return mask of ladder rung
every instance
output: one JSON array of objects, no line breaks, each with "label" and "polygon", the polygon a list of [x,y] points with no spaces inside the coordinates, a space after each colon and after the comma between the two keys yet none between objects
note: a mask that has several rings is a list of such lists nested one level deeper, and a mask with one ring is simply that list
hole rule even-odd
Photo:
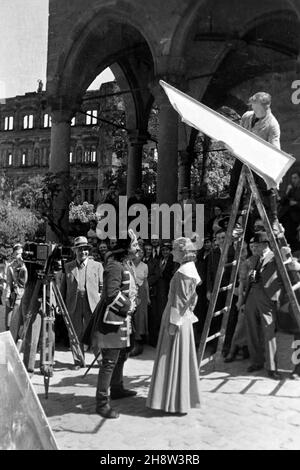
[{"label": "ladder rung", "polygon": [[225,267],[235,266],[237,264],[237,260],[233,260],[232,262],[225,263],[224,266]]},{"label": "ladder rung", "polygon": [[299,282],[292,286],[292,290],[294,291],[300,288],[300,280]]},{"label": "ladder rung", "polygon": [[222,314],[223,313],[225,313],[228,309],[228,307],[225,307],[220,310],[213,313],[215,314],[213,316],[214,318]]},{"label": "ladder rung", "polygon": [[214,360],[214,355],[213,355],[211,356],[210,356],[201,361],[201,366],[202,366]]},{"label": "ladder rung", "polygon": [[221,287],[219,291],[221,292],[226,291],[232,288],[233,286],[232,282],[231,284],[230,284],[227,286]]},{"label": "ladder rung", "polygon": [[219,332],[217,333],[215,333],[215,334],[208,337],[206,341],[206,343],[207,343],[215,339],[216,338],[220,337],[221,335],[221,333]]}]

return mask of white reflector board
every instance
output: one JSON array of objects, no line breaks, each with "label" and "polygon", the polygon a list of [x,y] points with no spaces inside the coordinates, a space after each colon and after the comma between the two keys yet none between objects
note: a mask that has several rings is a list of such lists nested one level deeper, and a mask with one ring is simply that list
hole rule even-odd
[{"label": "white reflector board", "polygon": [[10,332],[0,333],[0,450],[58,450],[57,445],[53,434],[42,407],[19,354]]},{"label": "white reflector board", "polygon": [[295,161],[295,158],[277,148],[213,110],[170,85],[161,80],[159,82],[164,89],[173,107],[180,115],[183,122],[201,131],[213,139],[224,142],[231,149],[235,156],[264,179],[268,188],[277,187],[285,174]]}]

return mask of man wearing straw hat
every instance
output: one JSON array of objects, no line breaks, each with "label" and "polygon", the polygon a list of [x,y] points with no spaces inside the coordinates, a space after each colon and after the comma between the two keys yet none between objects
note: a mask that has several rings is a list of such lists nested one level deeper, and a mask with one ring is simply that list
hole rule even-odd
[{"label": "man wearing straw hat", "polygon": [[[74,239],[73,249],[77,259],[65,264],[65,272],[63,275],[61,283],[61,291],[68,311],[79,341],[81,341],[83,333],[99,300],[103,283],[103,269],[102,264],[89,258],[89,250],[91,247],[88,242],[86,237],[80,236]],[[79,358],[74,356],[75,370],[84,367]],[[83,345],[81,345],[82,349],[83,352]]]}]

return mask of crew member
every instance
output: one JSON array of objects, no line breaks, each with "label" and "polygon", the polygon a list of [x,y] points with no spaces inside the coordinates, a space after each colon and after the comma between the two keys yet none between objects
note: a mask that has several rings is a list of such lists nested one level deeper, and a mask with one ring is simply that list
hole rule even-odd
[{"label": "crew member", "polygon": [[22,312],[20,307],[22,298],[24,294],[25,288],[28,278],[28,271],[22,258],[23,250],[22,244],[18,243],[13,246],[13,260],[8,266],[7,271],[6,288],[5,292],[6,312],[5,320],[6,326],[6,330],[10,330],[10,331],[15,342],[17,341],[19,329],[22,321]]}]

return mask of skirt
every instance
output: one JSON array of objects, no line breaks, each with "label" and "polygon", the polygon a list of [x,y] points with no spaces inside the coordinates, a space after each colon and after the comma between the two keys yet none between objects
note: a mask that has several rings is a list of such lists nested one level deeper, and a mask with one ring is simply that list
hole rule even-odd
[{"label": "skirt", "polygon": [[170,312],[167,304],[162,320],[150,387],[146,405],[147,407],[173,413],[187,413],[190,408],[199,408],[200,404],[200,383],[193,329],[193,323],[188,317],[173,336],[168,333],[169,325],[169,320]]}]

